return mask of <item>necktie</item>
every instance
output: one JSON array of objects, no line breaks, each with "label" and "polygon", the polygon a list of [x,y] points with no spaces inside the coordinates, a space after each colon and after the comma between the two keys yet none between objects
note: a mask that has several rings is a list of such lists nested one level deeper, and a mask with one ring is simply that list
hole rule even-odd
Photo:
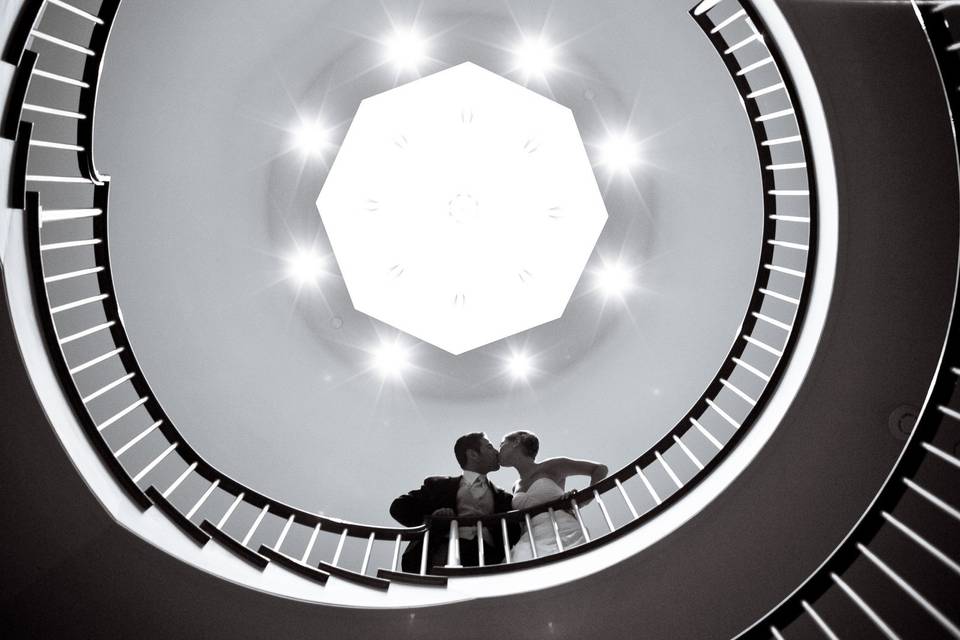
[{"label": "necktie", "polygon": [[482,498],[486,492],[486,479],[479,475],[471,486],[471,493],[474,498],[478,500]]}]

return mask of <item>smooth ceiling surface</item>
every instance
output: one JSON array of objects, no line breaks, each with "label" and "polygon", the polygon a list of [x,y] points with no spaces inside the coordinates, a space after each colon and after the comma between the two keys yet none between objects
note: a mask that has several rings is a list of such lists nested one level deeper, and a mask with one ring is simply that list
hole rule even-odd
[{"label": "smooth ceiling surface", "polygon": [[[215,465],[266,494],[311,510],[369,522],[389,522],[389,500],[429,475],[457,472],[452,443],[463,432],[485,429],[494,439],[519,426],[540,433],[543,454],[593,458],[617,469],[671,429],[710,381],[736,334],[754,280],[762,217],[757,161],[745,115],[725,69],[681,3],[644,1],[527,3],[242,1],[126,0],[120,12],[105,63],[97,117],[97,165],[113,177],[111,219],[112,258],[127,330],[157,396],[187,439]],[[596,170],[610,218],[563,318],[457,357],[410,339],[415,366],[399,385],[370,370],[367,349],[396,331],[353,310],[335,267],[316,290],[285,280],[285,258],[299,245],[330,251],[314,202],[359,100],[416,77],[384,64],[382,39],[394,24],[409,25],[415,16],[419,32],[430,37],[431,59],[419,69],[423,75],[469,60],[515,80],[509,49],[521,39],[518,27],[556,43],[559,69],[528,85],[571,108],[591,155],[609,131],[629,130],[643,145],[632,179]],[[637,286],[622,302],[593,292],[595,269],[616,257],[636,268]],[[327,155],[310,159],[292,147],[289,129],[319,113],[332,130]],[[503,357],[520,347],[535,355],[536,375],[522,385],[503,375]],[[513,485],[514,471],[505,469],[492,476],[502,486]]]}]

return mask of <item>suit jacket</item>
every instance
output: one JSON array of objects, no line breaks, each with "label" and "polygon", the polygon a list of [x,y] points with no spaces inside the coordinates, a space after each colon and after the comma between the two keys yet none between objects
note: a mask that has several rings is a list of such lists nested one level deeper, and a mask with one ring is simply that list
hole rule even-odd
[{"label": "suit jacket", "polygon": [[[424,480],[421,487],[398,497],[392,503],[390,509],[391,516],[404,526],[413,527],[422,525],[427,517],[438,509],[445,508],[456,510],[457,496],[462,476],[430,477]],[[422,538],[409,543],[402,557],[402,567],[405,572],[419,573],[422,553]],[[501,563],[504,559],[502,534],[499,524],[495,522],[496,526],[488,527],[492,537],[492,545],[486,545],[485,560],[491,564]],[[428,566],[436,551],[449,542],[449,529],[433,528],[431,532],[428,551]],[[498,488],[490,481],[489,486],[493,494],[494,504],[494,513],[509,511],[512,507],[512,495]],[[508,541],[511,546],[519,539],[521,532],[519,524],[508,522]]]}]

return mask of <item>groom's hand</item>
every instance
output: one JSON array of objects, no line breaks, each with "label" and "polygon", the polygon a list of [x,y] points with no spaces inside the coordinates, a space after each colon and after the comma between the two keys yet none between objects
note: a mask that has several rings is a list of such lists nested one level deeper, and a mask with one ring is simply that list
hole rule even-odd
[{"label": "groom's hand", "polygon": [[443,517],[452,518],[456,516],[455,511],[451,508],[442,508],[435,510],[432,514],[433,517]]}]

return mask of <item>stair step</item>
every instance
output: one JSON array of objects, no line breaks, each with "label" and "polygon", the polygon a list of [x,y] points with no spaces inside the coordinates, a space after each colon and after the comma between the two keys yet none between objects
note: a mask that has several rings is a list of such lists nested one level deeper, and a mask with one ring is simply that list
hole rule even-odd
[{"label": "stair step", "polygon": [[210,540],[210,536],[178,510],[174,505],[165,498],[159,490],[150,485],[145,492],[147,496],[156,507],[162,512],[189,537],[197,544],[202,547]]},{"label": "stair step", "polygon": [[392,581],[421,586],[431,586],[446,587],[448,580],[447,576],[414,574],[410,573],[380,569],[378,572],[378,577]]},{"label": "stair step", "polygon": [[246,546],[218,528],[215,524],[205,519],[201,525],[202,531],[218,541],[252,565],[262,570],[269,564],[269,559],[263,556]]},{"label": "stair step", "polygon": [[346,569],[324,562],[319,562],[319,569],[328,573],[364,586],[384,590],[389,589],[390,581],[378,577],[370,576]]},{"label": "stair step", "polygon": [[268,546],[262,545],[259,550],[259,553],[279,565],[293,572],[317,582],[321,584],[325,584],[330,574],[317,568],[307,565]]}]

